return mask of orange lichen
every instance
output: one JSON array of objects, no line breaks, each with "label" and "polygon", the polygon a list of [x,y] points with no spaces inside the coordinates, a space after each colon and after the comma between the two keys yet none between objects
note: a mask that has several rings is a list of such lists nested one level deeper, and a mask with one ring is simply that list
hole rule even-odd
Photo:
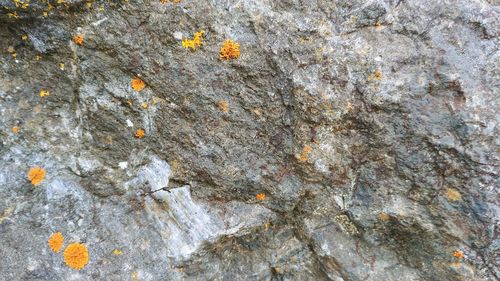
[{"label": "orange lichen", "polygon": [[256,199],[261,201],[265,199],[266,197],[267,196],[263,193],[260,193],[256,195]]},{"label": "orange lichen", "polygon": [[312,147],[309,145],[305,145],[301,153],[296,155],[295,154],[296,159],[300,162],[306,162],[308,158],[308,156],[312,151]]},{"label": "orange lichen", "polygon": [[19,133],[20,129],[20,127],[19,126],[16,126],[12,127],[12,132],[15,134]]},{"label": "orange lichen", "polygon": [[449,201],[455,202],[461,200],[461,195],[459,191],[453,188],[447,188],[446,191],[446,196]]},{"label": "orange lichen", "polygon": [[383,212],[380,212],[378,217],[379,217],[380,220],[386,222],[384,221],[388,221],[390,218],[390,217],[387,213]]},{"label": "orange lichen", "polygon": [[131,80],[131,86],[134,90],[138,92],[142,91],[145,87],[145,85],[144,81],[139,78],[136,77]]},{"label": "orange lichen", "polygon": [[238,58],[240,55],[240,45],[239,43],[235,43],[233,40],[227,39],[224,43],[222,48],[220,50],[220,58],[225,60],[234,59]]},{"label": "orange lichen", "polygon": [[29,170],[28,174],[28,178],[34,186],[36,186],[38,185],[44,180],[46,173],[44,169],[40,167],[33,167]]},{"label": "orange lichen", "polygon": [[200,31],[195,33],[193,39],[183,39],[182,42],[182,47],[186,48],[187,49],[195,50],[201,46],[203,42],[203,36],[205,32],[202,30]]},{"label": "orange lichen", "polygon": [[216,104],[219,110],[220,110],[226,113],[229,112],[229,105],[227,101],[221,100],[222,101],[218,101]]},{"label": "orange lichen", "polygon": [[59,253],[62,247],[64,242],[64,238],[61,232],[56,232],[51,235],[48,240],[48,245],[51,250],[55,253]]},{"label": "orange lichen", "polygon": [[370,74],[368,78],[368,81],[376,80],[379,81],[382,79],[382,73],[381,71],[377,69],[374,73]]},{"label": "orange lichen", "polygon": [[78,34],[73,37],[73,42],[78,45],[83,45],[84,41],[84,35],[80,34]]},{"label": "orange lichen", "polygon": [[85,245],[78,243],[72,243],[65,249],[63,254],[66,265],[71,268],[77,270],[83,269],[83,268],[88,262],[89,258],[88,254],[88,250]]},{"label": "orange lichen", "polygon": [[138,129],[137,129],[134,135],[135,137],[140,139],[144,137],[145,135],[145,130],[141,128],[140,128]]},{"label": "orange lichen", "polygon": [[464,256],[463,252],[459,250],[455,250],[453,254],[453,256],[459,259],[463,259],[464,257]]},{"label": "orange lichen", "polygon": [[46,90],[40,90],[40,94],[39,92],[40,97],[43,97],[50,96],[50,92]]}]

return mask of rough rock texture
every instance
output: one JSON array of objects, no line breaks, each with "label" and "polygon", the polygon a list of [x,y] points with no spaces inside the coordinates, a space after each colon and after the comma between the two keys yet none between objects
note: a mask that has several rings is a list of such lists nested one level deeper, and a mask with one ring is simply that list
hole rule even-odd
[{"label": "rough rock texture", "polygon": [[[500,69],[500,8],[498,0],[184,0],[179,3],[152,1],[72,1],[0,0],[0,280],[473,280],[498,280],[500,276],[498,169]],[[80,272],[66,266],[61,253],[55,255],[47,246],[48,237],[59,230],[69,242],[83,242],[89,250],[89,263]],[[226,38],[241,44],[241,57],[228,61],[219,59],[219,50]],[[181,41],[204,29],[204,45],[194,51],[183,48]],[[32,166],[42,166],[48,174],[41,184],[33,187],[26,175]],[[147,87],[139,93],[130,88],[133,77],[141,77]],[[79,34],[85,37],[82,45],[74,44],[72,37]],[[145,138],[133,137],[137,128],[145,128]],[[256,200],[258,192],[266,195],[265,200]],[[40,97],[40,90],[49,91],[50,96]]]}]

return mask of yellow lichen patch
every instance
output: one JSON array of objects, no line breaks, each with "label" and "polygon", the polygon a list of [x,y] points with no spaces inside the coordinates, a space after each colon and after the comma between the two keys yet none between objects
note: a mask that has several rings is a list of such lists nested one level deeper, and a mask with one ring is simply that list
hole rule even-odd
[{"label": "yellow lichen patch", "polygon": [[131,86],[134,90],[138,92],[142,91],[145,87],[145,82],[139,78],[136,77],[131,80]]},{"label": "yellow lichen patch", "polygon": [[380,212],[378,216],[381,221],[385,221],[384,222],[389,220],[390,218],[390,217],[387,213],[383,212]]},{"label": "yellow lichen patch", "polygon": [[50,92],[46,90],[40,90],[39,94],[41,98],[42,97],[45,97],[50,96]]},{"label": "yellow lichen patch", "polygon": [[308,160],[308,156],[312,151],[312,147],[309,145],[305,145],[301,153],[296,155],[295,154],[296,159],[300,162],[306,162]]},{"label": "yellow lichen patch", "polygon": [[51,250],[55,253],[59,253],[62,248],[64,241],[64,237],[61,232],[56,232],[51,235],[48,240],[48,245]]},{"label": "yellow lichen patch", "polygon": [[263,226],[266,231],[270,228],[270,223],[268,222],[263,225]]},{"label": "yellow lichen patch", "polygon": [[143,102],[142,104],[141,102],[141,106],[143,109],[147,109],[149,106],[147,102]]},{"label": "yellow lichen patch", "polygon": [[84,41],[84,35],[80,34],[78,34],[73,37],[73,42],[78,45],[83,45]]},{"label": "yellow lichen patch", "polygon": [[161,3],[166,4],[170,2],[175,3],[173,4],[177,4],[181,2],[181,0],[160,0]]},{"label": "yellow lichen patch", "polygon": [[140,128],[138,129],[137,129],[134,135],[135,137],[140,139],[144,137],[145,135],[145,130],[141,128]]},{"label": "yellow lichen patch", "polygon": [[453,188],[447,188],[446,191],[446,196],[449,201],[455,202],[461,200],[461,195],[459,191]]},{"label": "yellow lichen patch", "polygon": [[123,253],[121,250],[117,249],[116,248],[113,252],[114,255],[122,255]]},{"label": "yellow lichen patch", "polygon": [[229,105],[227,101],[221,100],[217,102],[216,105],[217,106],[220,111],[221,109],[221,111],[226,113],[229,112]]},{"label": "yellow lichen patch", "polygon": [[28,174],[28,178],[34,186],[36,186],[38,185],[44,180],[46,173],[44,169],[40,167],[33,167],[29,170]]},{"label": "yellow lichen patch", "polygon": [[222,48],[220,50],[220,58],[225,60],[234,59],[238,58],[240,55],[240,45],[239,43],[235,43],[233,40],[227,39],[224,43]]},{"label": "yellow lichen patch", "polygon": [[454,257],[459,259],[463,259],[464,257],[464,256],[463,252],[459,250],[455,250],[453,254]]},{"label": "yellow lichen patch", "polygon": [[138,272],[134,271],[132,275],[132,277],[133,281],[139,281],[139,277]]},{"label": "yellow lichen patch", "polygon": [[12,127],[12,132],[15,134],[19,133],[20,129],[20,127],[19,126],[16,126]]},{"label": "yellow lichen patch", "polygon": [[370,74],[368,78],[368,81],[376,80],[379,81],[382,79],[382,73],[381,71],[377,69],[374,73]]},{"label": "yellow lichen patch", "polygon": [[83,269],[83,268],[88,262],[89,258],[88,254],[88,250],[85,245],[78,243],[72,243],[65,249],[63,254],[66,265],[71,268],[77,270]]},{"label": "yellow lichen patch", "polygon": [[264,200],[265,200],[266,196],[264,193],[260,193],[256,195],[256,199],[261,201]]},{"label": "yellow lichen patch", "polygon": [[183,39],[182,42],[182,47],[186,48],[187,49],[195,50],[201,46],[203,42],[203,36],[205,32],[202,30],[200,31],[195,33],[193,39]]}]

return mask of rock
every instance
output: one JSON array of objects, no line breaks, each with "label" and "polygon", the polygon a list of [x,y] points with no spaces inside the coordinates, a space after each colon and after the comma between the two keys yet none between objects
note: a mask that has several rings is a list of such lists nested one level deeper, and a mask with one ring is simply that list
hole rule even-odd
[{"label": "rock", "polygon": [[[495,280],[500,279],[498,225],[498,116],[500,8],[495,1],[394,0],[276,1],[249,0],[233,1],[82,1],[0,1],[0,280],[425,280]],[[56,231],[65,236],[64,247],[73,242],[84,243],[89,252],[89,263],[79,272],[66,266],[62,253],[52,253],[46,241]],[[223,60],[219,50],[228,38],[239,44],[240,54],[236,59]],[[47,172],[40,185],[33,186],[27,177],[30,167],[40,166]],[[200,45],[190,49],[183,48],[182,41],[204,30]],[[132,87],[132,79],[143,81],[145,88]],[[144,136],[135,136],[138,129],[144,130]]]}]

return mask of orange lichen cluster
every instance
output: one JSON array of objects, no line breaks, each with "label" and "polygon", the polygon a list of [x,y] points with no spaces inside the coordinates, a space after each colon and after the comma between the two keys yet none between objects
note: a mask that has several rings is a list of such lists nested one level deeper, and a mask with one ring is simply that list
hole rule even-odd
[{"label": "orange lichen cluster", "polygon": [[36,186],[38,185],[44,180],[46,173],[44,169],[40,167],[31,167],[28,173],[28,178],[34,186]]},{"label": "orange lichen cluster", "polygon": [[383,212],[380,212],[378,217],[379,217],[380,220],[386,222],[384,221],[388,221],[390,218],[390,217],[387,213]]},{"label": "orange lichen cluster", "polygon": [[12,132],[15,134],[19,133],[20,129],[20,127],[18,126],[13,126],[12,128]]},{"label": "orange lichen cluster", "polygon": [[454,257],[459,259],[463,259],[464,257],[464,256],[463,252],[459,250],[455,250],[453,254]]},{"label": "orange lichen cluster", "polygon": [[59,253],[63,245],[64,241],[64,237],[61,232],[56,232],[51,235],[48,240],[48,245],[51,250],[55,253]]},{"label": "orange lichen cluster", "polygon": [[216,104],[219,110],[221,110],[221,111],[226,113],[229,112],[229,105],[227,101],[221,100],[216,103]]},{"label": "orange lichen cluster", "polygon": [[145,135],[145,130],[141,128],[140,128],[138,129],[137,129],[134,135],[135,137],[140,139],[144,137]]},{"label": "orange lichen cluster", "polygon": [[308,158],[308,156],[312,151],[312,147],[309,145],[305,145],[301,153],[296,155],[295,154],[296,159],[300,162],[306,162]]},{"label": "orange lichen cluster", "polygon": [[89,258],[88,253],[88,251],[85,245],[78,243],[72,243],[65,249],[63,254],[64,258],[64,260],[67,266],[73,269],[78,270],[82,269],[88,262]]},{"label": "orange lichen cluster", "polygon": [[145,87],[145,82],[139,78],[136,77],[131,80],[131,86],[134,90],[138,92],[142,91]]},{"label": "orange lichen cluster", "polygon": [[256,195],[256,199],[261,201],[265,199],[266,197],[267,196],[263,193],[260,193]]},{"label": "orange lichen cluster", "polygon": [[446,196],[449,201],[454,202],[461,200],[461,195],[459,191],[453,188],[447,188],[446,191]]},{"label": "orange lichen cluster", "polygon": [[368,78],[368,81],[376,80],[379,81],[382,79],[382,73],[381,71],[377,69],[374,73],[370,74]]},{"label": "orange lichen cluster", "polygon": [[73,37],[73,42],[78,45],[83,45],[84,41],[84,35],[80,34],[78,34]]},{"label": "orange lichen cluster", "polygon": [[193,39],[183,39],[182,42],[182,47],[186,48],[187,49],[195,50],[201,46],[203,42],[203,36],[205,32],[202,30],[200,31],[195,33]]},{"label": "orange lichen cluster", "polygon": [[39,96],[42,97],[50,96],[50,92],[46,90],[40,90]]},{"label": "orange lichen cluster", "polygon": [[227,39],[224,43],[222,48],[220,50],[220,58],[225,60],[234,59],[238,58],[240,55],[240,47],[239,43],[235,43],[233,40]]}]

